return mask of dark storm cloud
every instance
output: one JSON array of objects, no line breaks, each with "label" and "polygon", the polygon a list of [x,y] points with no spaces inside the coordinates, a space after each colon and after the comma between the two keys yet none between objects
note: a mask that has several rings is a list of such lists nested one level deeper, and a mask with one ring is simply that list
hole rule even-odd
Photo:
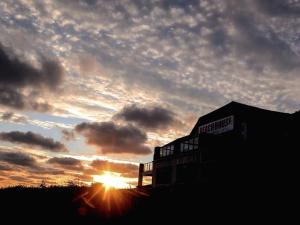
[{"label": "dark storm cloud", "polygon": [[41,55],[39,57],[39,68],[35,67],[28,62],[20,60],[17,55],[14,54],[13,50],[5,47],[0,42],[0,66],[1,70],[0,83],[0,104],[17,109],[26,109],[38,111],[47,111],[51,109],[51,106],[45,102],[39,102],[31,95],[26,95],[23,93],[24,89],[29,88],[34,89],[34,91],[52,90],[58,87],[58,85],[62,82],[64,73],[62,68],[58,62],[53,60],[50,60]]},{"label": "dark storm cloud", "polygon": [[123,175],[121,176],[132,177],[137,177],[139,167],[137,165],[126,163],[118,163],[112,162],[105,160],[94,160],[90,165],[92,168],[96,170],[95,172],[99,174],[102,171],[109,171],[113,172],[120,173]]},{"label": "dark storm cloud", "polygon": [[115,115],[116,118],[123,119],[123,120],[128,122],[132,122],[139,126],[149,129],[157,129],[162,128],[160,129],[166,128],[173,124],[176,120],[175,115],[172,111],[166,109],[158,106],[140,107],[136,105],[128,105],[130,106],[125,106],[120,112]]},{"label": "dark storm cloud", "polygon": [[0,161],[6,162],[7,163],[16,165],[21,166],[32,168],[37,168],[37,161],[32,157],[31,156],[24,153],[18,152],[0,152]]},{"label": "dark storm cloud", "polygon": [[26,132],[26,133],[18,131],[13,131],[11,132],[1,132],[0,135],[0,140],[5,141],[7,141],[12,143],[16,143],[25,144],[31,146],[37,146],[49,151],[56,152],[67,152],[65,145],[57,141],[55,141],[51,138],[47,138],[35,133],[31,132]]},{"label": "dark storm cloud", "polygon": [[59,158],[57,157],[53,157],[47,161],[47,163],[52,164],[54,164],[66,169],[75,170],[75,171],[82,170],[83,168],[82,162],[79,160],[74,158],[68,157]]},{"label": "dark storm cloud", "polygon": [[82,123],[76,126],[75,130],[79,133],[83,135],[86,139],[87,144],[95,145],[99,147],[104,154],[109,153],[116,154],[127,153],[132,154],[143,155],[150,154],[151,150],[144,144],[147,140],[147,135],[142,131],[135,127],[131,125],[125,126],[120,126],[111,122],[103,122],[101,123]]}]

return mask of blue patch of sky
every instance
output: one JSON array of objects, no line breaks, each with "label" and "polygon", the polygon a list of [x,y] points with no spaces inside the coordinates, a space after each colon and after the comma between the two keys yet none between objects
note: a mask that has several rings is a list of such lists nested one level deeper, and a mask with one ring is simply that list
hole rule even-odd
[{"label": "blue patch of sky", "polygon": [[86,119],[75,117],[66,117],[51,115],[43,113],[31,112],[26,112],[28,113],[23,113],[30,118],[33,118],[37,120],[43,121],[47,121],[61,123],[69,125],[75,125],[84,122],[88,122],[88,120]]},{"label": "blue patch of sky", "polygon": [[[61,128],[54,127],[50,129],[46,129],[41,127],[29,124],[18,124],[6,122],[1,122],[0,131],[1,132],[10,132],[15,131],[24,132],[24,133],[29,131],[35,133],[39,134],[47,138],[52,138],[56,141],[58,141],[63,142],[69,151],[69,153],[80,154],[89,154],[93,155],[96,154],[96,147],[88,145],[85,144],[84,138],[78,135],[75,140],[73,140],[67,141],[63,139],[63,134],[62,136]],[[18,145],[19,144],[6,142],[4,141],[0,141],[0,144],[4,146],[10,146],[10,147]]]},{"label": "blue patch of sky", "polygon": [[100,91],[96,91],[94,94],[98,96],[104,97],[106,99],[111,100],[118,101],[118,98],[111,95],[101,93]]},{"label": "blue patch of sky", "polygon": [[[70,153],[83,154],[95,154],[96,150],[96,148],[92,146],[86,145],[83,137],[77,136],[78,137],[74,140],[67,141],[63,139],[62,133],[60,128],[55,127],[50,129],[46,129],[41,127],[29,124],[17,124],[6,122],[1,122],[0,131],[1,132],[10,132],[15,131],[24,132],[28,132],[28,131],[39,134],[47,138],[52,138],[56,141],[58,141],[63,142],[69,151]],[[18,144],[14,143],[4,142],[6,141],[0,141],[0,144],[6,146],[18,146]]]},{"label": "blue patch of sky", "polygon": [[33,33],[37,34],[37,30],[35,25],[34,24],[32,19],[17,19],[13,17],[12,16],[12,21],[14,21],[14,25],[15,25],[19,27],[25,28],[26,30],[30,30],[30,33],[33,34]]},{"label": "blue patch of sky", "polygon": [[74,140],[70,141],[66,141],[64,142],[65,146],[69,149],[70,153],[85,155],[92,155],[96,154],[96,147],[85,144],[85,141],[83,137],[79,137]]}]

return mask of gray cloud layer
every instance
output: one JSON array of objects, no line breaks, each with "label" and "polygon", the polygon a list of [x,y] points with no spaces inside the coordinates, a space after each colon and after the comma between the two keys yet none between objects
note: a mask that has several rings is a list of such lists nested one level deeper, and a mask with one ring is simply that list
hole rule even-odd
[{"label": "gray cloud layer", "polygon": [[61,143],[57,141],[55,141],[51,138],[47,138],[40,135],[32,132],[27,132],[14,131],[10,132],[1,132],[0,135],[0,140],[5,141],[11,142],[12,143],[25,144],[31,146],[37,146],[42,148],[42,149],[54,152],[66,152],[68,151],[65,146]]},{"label": "gray cloud layer", "polygon": [[[116,93],[131,92],[142,92],[146,95],[151,95],[180,109],[184,106],[189,110],[204,113],[225,103],[234,100],[285,111],[296,110],[299,94],[296,87],[299,82],[299,45],[298,32],[299,22],[296,18],[299,14],[299,2],[284,0],[265,1],[255,0],[201,0],[177,1],[172,0],[156,1],[129,0],[94,1],[74,0],[51,1],[42,3],[38,1],[22,2],[16,0],[3,3],[3,14],[7,16],[3,20],[2,31],[9,30],[10,23],[35,35],[37,49],[47,51],[50,55],[54,53],[62,57],[73,55],[92,55],[92,61],[85,57],[84,66],[78,65],[84,72],[93,73],[97,70],[90,70],[89,61],[94,66],[98,64],[108,72],[100,75],[109,76],[111,92],[117,89]],[[79,85],[83,90],[91,88],[91,83],[76,78],[69,83]],[[16,96],[9,92],[12,100],[15,96],[14,106],[18,104]],[[83,72],[73,69],[71,64],[72,75]],[[9,39],[8,35],[3,34],[3,40]],[[91,95],[97,98],[96,90]],[[20,11],[21,7],[26,13]]]},{"label": "gray cloud layer", "polygon": [[98,146],[103,154],[111,153],[112,154],[119,154],[126,153],[140,155],[145,155],[151,153],[151,150],[144,144],[147,140],[147,135],[143,132],[137,128],[131,125],[124,126],[120,126],[111,122],[104,122],[100,123],[82,123],[76,126],[75,131],[83,135],[86,139],[87,144],[95,145]]},{"label": "gray cloud layer", "polygon": [[121,81],[129,90],[142,91],[174,104],[180,107],[186,102],[190,109],[208,106],[212,107],[219,106],[231,100],[236,100],[255,105],[271,107],[281,110],[295,109],[297,105],[293,99],[297,94],[296,86],[291,88],[288,80],[293,80],[299,84],[297,76],[299,72],[299,44],[297,30],[299,23],[296,19],[299,11],[299,5],[297,1],[293,3],[289,1],[231,0],[185,1],[109,1],[95,1],[91,2],[66,0],[57,4],[66,6],[60,19],[67,20],[72,24],[81,24],[74,27],[87,34],[90,44],[80,40],[76,42],[85,51],[94,55],[99,63],[113,74],[113,85]]},{"label": "gray cloud layer", "polygon": [[95,160],[91,163],[91,167],[97,171],[96,174],[102,171],[109,171],[119,173],[123,174],[122,175],[122,176],[131,177],[137,177],[138,173],[138,166],[136,165],[131,164],[127,163],[116,163],[105,160]]}]

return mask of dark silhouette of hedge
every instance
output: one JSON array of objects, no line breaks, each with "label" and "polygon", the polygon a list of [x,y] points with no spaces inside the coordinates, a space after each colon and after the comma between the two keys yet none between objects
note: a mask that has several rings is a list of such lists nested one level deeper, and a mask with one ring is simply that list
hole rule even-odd
[{"label": "dark silhouette of hedge", "polygon": [[212,184],[195,184],[166,188],[152,189],[148,187],[141,189],[120,190],[112,189],[108,191],[100,184],[96,184],[89,187],[70,186],[66,187],[52,186],[44,188],[22,187],[22,186],[0,189],[1,224],[30,224],[111,224],[154,224],[169,223],[199,224],[209,222],[251,222],[279,220],[283,218],[285,222],[292,217],[294,206],[289,202],[293,200],[293,194],[283,190],[270,187],[262,187],[258,184],[247,187],[237,184],[228,186],[220,183]]}]

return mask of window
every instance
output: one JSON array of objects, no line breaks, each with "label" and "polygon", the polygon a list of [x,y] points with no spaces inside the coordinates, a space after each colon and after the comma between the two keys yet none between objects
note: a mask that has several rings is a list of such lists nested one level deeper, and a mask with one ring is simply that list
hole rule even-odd
[{"label": "window", "polygon": [[183,152],[195,150],[199,149],[198,148],[198,137],[194,137],[190,138],[191,139],[185,141],[182,143],[181,143],[180,147],[180,151]]},{"label": "window", "polygon": [[169,146],[165,146],[160,149],[160,157],[165,157],[171,155],[173,155],[174,151],[174,145],[167,145]]},{"label": "window", "polygon": [[198,137],[195,137],[194,140],[194,144],[197,144],[198,146],[198,141],[199,141]]},{"label": "window", "polygon": [[189,150],[189,146],[185,141],[183,148],[184,152],[185,151]]}]

